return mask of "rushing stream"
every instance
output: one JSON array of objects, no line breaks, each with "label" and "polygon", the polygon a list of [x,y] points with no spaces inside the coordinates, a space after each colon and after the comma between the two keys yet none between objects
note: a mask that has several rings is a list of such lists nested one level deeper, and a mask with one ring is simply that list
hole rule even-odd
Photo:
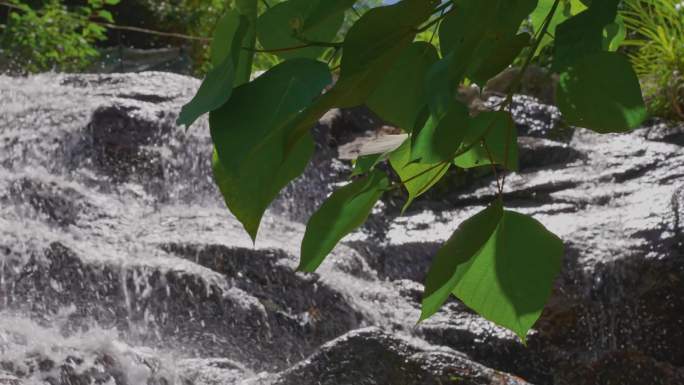
[{"label": "rushing stream", "polygon": [[266,216],[255,246],[227,211],[213,183],[209,163],[211,145],[206,120],[187,130],[174,125],[176,114],[199,84],[192,78],[162,73],[119,75],[41,75],[24,78],[0,77],[0,384],[65,384],[168,385],[253,384],[389,384],[684,384],[684,224],[684,126],[655,122],[630,134],[598,136],[583,130],[560,130],[558,110],[525,96],[515,98],[514,113],[520,132],[522,172],[510,176],[505,193],[508,207],[533,215],[567,242],[564,266],[550,302],[525,347],[510,333],[478,317],[454,299],[434,318],[416,326],[424,275],[434,252],[462,220],[485,205],[495,192],[491,176],[451,173],[433,193],[416,202],[404,216],[400,216],[401,194],[388,195],[375,209],[370,222],[339,245],[317,274],[294,273],[305,220],[334,186],[349,176],[349,163],[338,158],[338,147],[378,131],[377,123],[360,110],[332,111],[316,126],[317,152],[305,175],[287,188]]}]

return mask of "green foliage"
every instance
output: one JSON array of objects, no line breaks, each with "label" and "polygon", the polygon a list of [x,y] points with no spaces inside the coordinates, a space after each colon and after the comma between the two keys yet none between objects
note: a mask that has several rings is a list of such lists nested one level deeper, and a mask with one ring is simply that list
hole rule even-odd
[{"label": "green foliage", "polygon": [[433,314],[446,299],[448,293],[453,293],[467,305],[483,316],[513,331],[524,341],[528,331],[539,317],[552,288],[554,279],[559,271],[564,250],[562,241],[543,227],[539,222],[522,214],[503,210],[501,202],[496,201],[490,207],[462,224],[439,252],[427,278],[422,319]]},{"label": "green foliage", "polygon": [[647,116],[646,110],[639,85],[638,79],[627,58],[620,54],[611,52],[601,51],[581,58],[574,63],[572,67],[561,75],[557,98],[559,107],[563,110],[565,120],[572,125],[591,127],[596,131],[602,133],[629,131],[639,126]]},{"label": "green foliage", "polygon": [[387,73],[372,94],[368,97],[366,104],[370,109],[390,123],[407,131],[411,130],[416,122],[422,109],[425,105],[425,98],[423,86],[428,69],[439,59],[436,48],[427,42],[415,42],[408,46]]},{"label": "green foliage", "polygon": [[632,36],[625,44],[632,48],[630,57],[636,71],[642,81],[645,95],[652,113],[670,118],[684,119],[684,9],[678,8],[675,1],[668,0],[625,0],[622,13],[624,21]]},{"label": "green foliage", "polygon": [[[381,117],[405,131],[356,160],[350,183],[335,191],[309,220],[301,249],[300,270],[314,271],[340,240],[363,223],[385,191],[403,188],[409,195],[404,210],[417,197],[431,189],[451,168],[465,169],[487,167],[495,169],[499,197],[481,213],[463,223],[437,254],[427,279],[422,318],[435,314],[451,293],[486,318],[515,332],[523,341],[545,306],[563,254],[563,243],[533,218],[504,209],[503,194],[505,179],[497,177],[518,168],[517,132],[508,108],[513,96],[509,94],[501,105],[488,111],[473,110],[457,100],[457,88],[463,84],[483,84],[516,61],[523,64],[522,72],[536,58],[543,44],[554,48],[554,68],[562,80],[558,93],[559,107],[569,122],[600,132],[622,132],[637,126],[646,117],[638,81],[626,58],[615,52],[623,34],[616,12],[617,0],[593,1],[589,8],[572,0],[458,0],[448,1],[406,0],[360,12],[350,27],[339,18],[355,1],[312,1],[292,0],[261,13],[256,26],[257,43],[248,38],[239,45],[217,48],[226,57],[248,64],[257,47],[267,47],[267,53],[279,55],[284,61],[248,83],[244,77],[220,93],[213,90],[209,75],[190,106],[195,115],[210,109],[210,127],[216,150],[213,158],[216,180],[230,209],[254,239],[263,213],[280,189],[302,172],[314,148],[309,130],[329,108],[367,105]],[[254,0],[242,0],[237,9],[254,29]],[[217,65],[217,80],[230,77],[230,65]],[[331,72],[337,69],[335,56],[341,52],[338,81],[332,85]],[[394,175],[378,165],[388,159]],[[331,59],[327,65],[315,59],[323,55]],[[432,44],[436,33],[439,37],[440,50]],[[549,30],[555,31],[556,39],[549,40]],[[250,13],[240,7],[250,3]],[[236,26],[223,31],[239,31]]]},{"label": "green foliage", "polygon": [[518,158],[517,131],[510,114],[500,111],[488,111],[482,113],[470,120],[466,136],[463,141],[463,147],[469,150],[454,159],[454,163],[459,167],[466,169],[487,165],[496,164],[513,171],[518,170]]},{"label": "green foliage", "polygon": [[313,150],[313,143],[309,134],[302,136],[296,144],[293,151],[286,153],[281,145],[285,133],[281,129],[282,125],[321,92],[330,81],[330,76],[324,64],[308,59],[295,59],[277,65],[255,80],[235,88],[229,101],[210,113],[211,134],[215,145],[220,165],[215,165],[215,172],[220,171],[217,179],[224,181],[220,186],[229,208],[242,223],[252,238],[255,239],[263,213],[282,188],[303,171]]},{"label": "green foliage", "polygon": [[399,177],[408,194],[408,198],[403,208],[404,212],[410,205],[414,199],[426,192],[440,180],[446,173],[450,167],[450,163],[427,163],[423,161],[412,161],[411,141],[407,140],[396,150],[391,153],[389,159],[392,167]]},{"label": "green foliage", "polygon": [[106,39],[106,29],[96,21],[113,22],[112,15],[103,7],[117,4],[119,0],[88,0],[86,5],[70,9],[58,0],[46,0],[42,7],[36,9],[19,0],[11,0],[12,8],[0,39],[0,45],[10,71],[32,73],[50,70],[63,71],[79,71],[89,66],[99,55],[94,43]]},{"label": "green foliage", "polygon": [[299,270],[310,272],[314,272],[342,238],[364,223],[375,205],[389,185],[389,181],[385,173],[375,170],[367,176],[358,179],[334,192],[324,204],[311,217],[307,225],[307,229],[302,242]]}]

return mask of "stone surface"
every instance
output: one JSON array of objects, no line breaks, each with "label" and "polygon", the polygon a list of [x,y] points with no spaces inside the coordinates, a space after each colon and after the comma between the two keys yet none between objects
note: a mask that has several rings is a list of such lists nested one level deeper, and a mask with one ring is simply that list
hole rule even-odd
[{"label": "stone surface", "polygon": [[564,265],[547,308],[525,347],[510,333],[478,317],[455,299],[434,317],[418,325],[423,280],[434,253],[460,223],[496,197],[495,183],[489,169],[452,173],[400,216],[404,195],[398,191],[386,195],[366,225],[343,241],[315,275],[294,272],[305,221],[335,187],[349,178],[350,162],[338,159],[338,146],[388,128],[364,110],[332,110],[314,130],[318,149],[304,175],[286,188],[267,214],[255,246],[226,209],[213,183],[209,162],[211,143],[205,118],[187,131],[174,125],[176,113],[197,87],[197,80],[172,74],[147,73],[123,75],[42,75],[26,78],[0,77],[0,351],[0,384],[79,384],[83,383],[150,384],[525,384],[680,384],[684,362],[684,180],[684,152],[675,130],[654,123],[631,134],[600,136],[584,130],[563,129],[558,110],[527,96],[515,96],[512,109],[519,131],[521,171],[508,175],[504,196],[508,208],[532,215],[566,241]]}]

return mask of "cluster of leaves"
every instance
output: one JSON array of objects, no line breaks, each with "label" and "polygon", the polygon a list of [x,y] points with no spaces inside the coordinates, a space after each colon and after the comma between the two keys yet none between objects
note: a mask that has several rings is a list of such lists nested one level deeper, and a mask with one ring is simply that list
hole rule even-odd
[{"label": "cluster of leaves", "polygon": [[67,71],[79,71],[89,66],[99,55],[94,43],[106,39],[106,29],[97,20],[113,23],[112,14],[103,8],[107,5],[116,5],[120,0],[88,0],[87,5],[69,8],[59,0],[46,0],[41,8],[35,9],[22,0],[10,0],[11,12],[0,36],[0,44],[9,70],[26,73],[34,73],[48,70]]},{"label": "cluster of leaves", "polygon": [[644,90],[651,112],[661,116],[684,120],[684,13],[683,4],[678,4],[671,0],[624,0],[623,17],[628,28],[633,35],[625,44],[634,48],[630,56],[636,71],[642,81]]},{"label": "cluster of leaves", "polygon": [[[194,98],[182,110],[178,122],[189,126],[201,115],[208,112],[214,148],[213,159],[215,179],[231,211],[255,240],[264,211],[282,188],[302,172],[314,150],[310,129],[329,108],[366,105],[386,121],[405,131],[395,146],[358,158],[351,182],[333,193],[310,218],[301,247],[300,270],[313,272],[342,238],[361,225],[386,191],[402,188],[408,193],[407,208],[413,199],[429,190],[451,168],[497,167],[499,195],[485,210],[462,223],[439,251],[428,274],[423,302],[422,319],[434,314],[452,294],[486,318],[517,333],[523,340],[541,313],[561,264],[563,242],[530,216],[504,209],[503,194],[505,172],[518,170],[517,134],[509,111],[512,94],[496,110],[473,112],[456,98],[457,88],[465,82],[482,85],[513,63],[523,51],[527,52],[521,75],[544,43],[553,42],[553,70],[560,75],[557,98],[566,122],[602,133],[627,131],[639,125],[647,116],[638,80],[627,58],[610,50],[619,0],[600,0],[559,15],[567,0],[406,0],[366,11],[339,39],[339,31],[354,0],[288,0],[259,13],[256,0],[236,0],[215,32],[213,66]],[[250,75],[258,41],[263,50],[278,56],[283,61],[250,82]],[[330,65],[317,59],[332,52],[341,56],[338,79],[333,85]],[[431,30],[439,36],[439,50],[429,41],[417,41],[417,35]],[[387,160],[400,180],[395,182],[378,164]],[[536,32],[534,37],[522,27],[528,20]]]}]

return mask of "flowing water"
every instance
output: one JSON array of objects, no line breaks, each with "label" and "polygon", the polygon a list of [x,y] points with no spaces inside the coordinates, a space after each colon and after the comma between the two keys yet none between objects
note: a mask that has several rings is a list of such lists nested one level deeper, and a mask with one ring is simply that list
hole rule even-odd
[{"label": "flowing water", "polygon": [[[304,227],[302,221],[349,172],[349,165],[335,159],[337,146],[364,134],[367,123],[354,112],[330,113],[316,129],[317,154],[302,179],[288,187],[266,216],[255,246],[227,211],[212,181],[209,162],[211,144],[205,120],[187,131],[173,124],[178,110],[197,88],[197,80],[172,74],[145,73],[125,75],[40,75],[27,78],[0,77],[0,384],[393,384],[473,383],[592,384],[623,378],[620,383],[677,383],[684,363],[684,280],[680,221],[684,159],[678,128],[652,126],[626,136],[598,136],[579,130],[574,136],[561,133],[552,141],[541,139],[560,119],[556,110],[527,98],[518,98],[516,115],[521,131],[523,171],[510,177],[505,197],[513,209],[534,215],[566,241],[565,267],[546,311],[526,348],[507,332],[477,317],[455,301],[431,320],[416,327],[423,277],[431,256],[459,222],[484,205],[494,192],[492,178],[451,174],[439,194],[417,202],[405,216],[397,215],[403,196],[389,195],[375,210],[369,224],[343,242],[316,275],[293,272]],[[623,366],[645,368],[627,382]]]}]

